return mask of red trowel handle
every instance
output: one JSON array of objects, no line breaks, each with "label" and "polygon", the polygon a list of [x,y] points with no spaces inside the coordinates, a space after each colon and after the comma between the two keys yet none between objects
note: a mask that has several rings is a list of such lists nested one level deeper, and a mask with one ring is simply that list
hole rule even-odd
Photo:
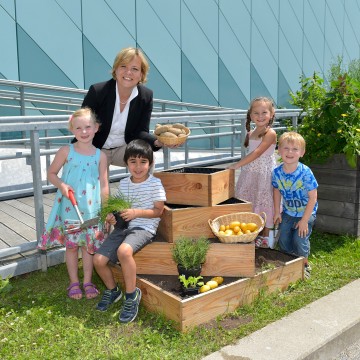
[{"label": "red trowel handle", "polygon": [[70,202],[71,202],[75,209],[80,220],[81,224],[85,222],[84,221],[79,210],[78,205],[77,207],[77,202],[75,198],[73,190],[69,189],[68,192]]}]

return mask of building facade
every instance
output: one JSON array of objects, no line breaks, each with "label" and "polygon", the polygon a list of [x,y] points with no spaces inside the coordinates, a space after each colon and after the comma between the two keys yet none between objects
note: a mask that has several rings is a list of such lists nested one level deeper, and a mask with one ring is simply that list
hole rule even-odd
[{"label": "building facade", "polygon": [[239,108],[247,108],[252,98],[263,95],[273,98],[277,106],[289,107],[289,92],[299,89],[299,79],[301,75],[310,76],[316,71],[325,77],[331,64],[340,56],[345,63],[360,57],[360,0],[105,0],[0,0],[0,78],[87,89],[90,84],[110,78],[110,70],[116,54],[122,47],[135,46],[143,50],[151,64],[147,87],[154,89],[154,98]]}]

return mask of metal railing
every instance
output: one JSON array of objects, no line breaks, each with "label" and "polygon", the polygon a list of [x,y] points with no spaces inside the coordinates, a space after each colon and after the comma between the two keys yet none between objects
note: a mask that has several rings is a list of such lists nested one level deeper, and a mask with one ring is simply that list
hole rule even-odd
[{"label": "metal railing", "polygon": [[[22,136],[18,139],[0,140],[0,149],[6,148],[7,154],[0,154],[0,162],[11,161],[18,159],[26,159],[26,164],[31,166],[32,180],[28,187],[14,190],[0,189],[0,201],[5,199],[23,196],[34,195],[34,201],[36,224],[36,240],[14,247],[0,250],[0,259],[19,253],[34,251],[45,225],[44,217],[43,192],[55,190],[42,176],[43,166],[47,170],[52,157],[61,145],[70,142],[73,136],[66,132],[68,125],[68,113],[81,106],[82,98],[86,91],[82,90],[27,83],[23,83],[0,79],[0,86],[4,85],[19,87],[15,90],[9,91],[0,89],[0,106],[9,105],[1,101],[5,99],[11,99],[13,107],[20,109],[21,114],[28,112],[41,111],[62,113],[62,115],[8,116],[0,117],[0,133],[22,132]],[[240,159],[245,153],[245,149],[242,145],[244,141],[245,133],[246,110],[226,109],[201,105],[162,100],[155,100],[157,107],[152,115],[150,128],[154,129],[156,123],[171,123],[180,122],[191,128],[191,134],[185,144],[179,149],[163,148],[163,161],[156,163],[156,171],[179,167],[192,166],[209,166],[221,163],[229,163]],[[0,276],[8,274],[12,276],[39,269],[44,269],[63,261],[60,249],[58,253],[54,252],[39,256],[36,260],[30,261],[23,267],[17,265],[0,272]],[[288,122],[296,129],[301,109],[277,109],[276,113],[275,132],[286,130]],[[110,181],[115,181],[126,175],[126,171],[123,167],[111,171]],[[27,88],[56,91],[58,95],[40,94],[27,91]],[[81,97],[69,97],[69,91]],[[47,105],[40,108],[34,105],[42,103]],[[58,94],[62,91],[66,92],[66,97]],[[53,131],[62,133],[54,136]],[[174,156],[182,153],[183,157]],[[193,112],[186,109],[197,109]],[[60,104],[64,108],[59,110]],[[164,111],[169,109],[173,111]]]}]

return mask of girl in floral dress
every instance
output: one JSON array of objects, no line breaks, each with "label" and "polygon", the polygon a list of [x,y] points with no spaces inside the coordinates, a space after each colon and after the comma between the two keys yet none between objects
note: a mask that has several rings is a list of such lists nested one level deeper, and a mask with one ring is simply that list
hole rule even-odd
[{"label": "girl in floral dress", "polygon": [[[276,133],[271,127],[275,114],[275,109],[272,101],[265,97],[260,97],[252,100],[247,115],[246,127],[247,133],[244,145],[249,148],[248,155],[228,168],[237,169],[241,167],[241,171],[237,182],[235,196],[238,198],[251,202],[253,206],[253,212],[259,214],[263,211],[266,215],[266,223],[262,235],[256,239],[256,245],[262,247],[269,247],[269,234],[270,230],[273,226],[274,207],[273,202],[273,191],[271,183],[272,172],[276,164],[275,155],[274,155],[276,144]],[[255,129],[251,131],[250,127],[251,121],[255,123]]]},{"label": "girl in floral dress", "polygon": [[[69,128],[76,138],[76,143],[61,147],[56,154],[48,170],[48,180],[58,188],[53,207],[48,219],[39,247],[44,250],[55,246],[62,245],[66,246],[66,263],[71,285],[67,289],[69,297],[73,299],[81,299],[83,295],[80,286],[78,271],[78,250],[80,246],[82,253],[84,278],[83,285],[86,298],[91,299],[97,296],[99,292],[91,281],[93,269],[93,255],[100,246],[104,239],[104,234],[98,226],[93,226],[68,234],[66,230],[72,220],[80,220],[69,198],[69,191],[73,191],[79,209],[84,221],[96,217],[102,202],[108,197],[109,189],[107,175],[107,162],[106,155],[92,145],[92,141],[99,128],[96,118],[90,109],[84,108],[76,111],[69,119]],[[61,178],[57,176],[62,168]]]}]

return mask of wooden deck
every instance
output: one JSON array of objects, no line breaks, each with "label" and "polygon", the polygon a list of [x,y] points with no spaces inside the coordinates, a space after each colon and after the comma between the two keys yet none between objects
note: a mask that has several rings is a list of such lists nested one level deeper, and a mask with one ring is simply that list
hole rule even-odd
[{"label": "wooden deck", "polygon": [[[23,246],[25,249],[27,243],[29,244],[37,240],[36,237],[36,227],[34,201],[34,196],[1,201],[0,202],[0,250],[18,246]],[[54,193],[44,194],[43,197],[44,214],[45,224],[46,222],[51,210],[55,196],[55,191]],[[0,266],[16,260],[29,257],[38,251],[34,250],[14,255],[0,260]],[[118,186],[118,181],[110,184],[111,191],[115,192]]]}]

